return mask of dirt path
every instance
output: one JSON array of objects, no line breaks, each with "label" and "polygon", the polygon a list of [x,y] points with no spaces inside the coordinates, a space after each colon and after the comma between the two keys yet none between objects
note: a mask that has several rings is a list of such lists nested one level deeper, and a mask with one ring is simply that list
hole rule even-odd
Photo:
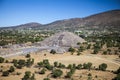
[{"label": "dirt path", "polygon": [[105,58],[98,57],[97,55],[89,54],[85,55],[87,56],[91,56],[97,59],[102,60],[106,62],[112,63],[116,65],[120,66],[120,64],[114,61],[105,59]]}]

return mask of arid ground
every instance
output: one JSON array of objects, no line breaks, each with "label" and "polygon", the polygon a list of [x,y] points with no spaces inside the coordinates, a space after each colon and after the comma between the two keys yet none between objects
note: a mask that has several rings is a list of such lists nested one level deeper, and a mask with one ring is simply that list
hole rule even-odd
[{"label": "arid ground", "polygon": [[[29,68],[25,67],[21,69],[16,69],[15,72],[11,73],[8,77],[5,77],[1,76],[2,74],[1,72],[0,74],[0,80],[22,80],[20,79],[24,76],[24,72],[27,71],[31,71],[33,73],[36,71],[40,71],[41,69],[35,67],[36,64],[37,66],[37,62],[39,62],[43,60],[44,59],[48,59],[51,64],[52,64],[56,61],[60,62],[66,65],[67,66],[69,64],[73,64],[75,63],[76,65],[81,63],[81,64],[85,63],[90,62],[93,64],[92,67],[98,67],[98,65],[102,63],[106,63],[108,65],[107,70],[107,71],[90,70],[90,71],[84,69],[80,70],[76,70],[74,75],[71,77],[75,80],[87,80],[87,76],[89,72],[90,73],[92,74],[92,79],[97,80],[110,80],[116,76],[116,75],[111,72],[112,70],[114,71],[118,69],[120,65],[120,63],[119,63],[114,60],[118,58],[118,56],[114,55],[99,55],[99,54],[97,55],[89,54],[89,51],[84,51],[81,55],[77,56],[75,52],[72,56],[70,53],[58,54],[50,54],[49,52],[43,51],[44,52],[35,53],[31,54],[31,58],[34,58],[35,60],[34,64],[33,66]],[[35,76],[36,80],[43,80],[43,78],[50,76],[50,74],[51,72],[47,70],[45,74],[41,75],[42,74],[35,74]],[[66,69],[62,69],[63,73],[62,77],[55,79],[50,77],[51,80],[67,80],[64,78],[64,74],[65,74],[69,71]],[[10,63],[1,63],[0,66],[3,66],[4,69],[2,70],[6,70],[9,66],[14,65]],[[13,59],[28,59],[24,57],[26,56],[14,56],[16,57],[12,57],[7,60],[11,61]],[[20,72],[22,74],[20,75],[16,75],[15,76],[16,72]],[[46,56],[44,55],[45,53],[46,55]],[[97,75],[97,79],[96,77]]]}]

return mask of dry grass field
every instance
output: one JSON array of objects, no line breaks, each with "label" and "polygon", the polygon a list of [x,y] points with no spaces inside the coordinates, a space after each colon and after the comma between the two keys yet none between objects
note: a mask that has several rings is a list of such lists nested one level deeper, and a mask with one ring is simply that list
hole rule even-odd
[{"label": "dry grass field", "polygon": [[[81,63],[81,64],[85,63],[90,62],[93,64],[92,67],[97,67],[102,63],[106,63],[108,65],[107,70],[108,71],[103,71],[91,70],[89,71],[84,69],[80,70],[76,70],[73,76],[72,75],[73,80],[87,80],[89,72],[90,73],[92,74],[92,79],[97,80],[110,80],[116,76],[116,75],[110,72],[110,71],[114,70],[113,71],[117,70],[120,66],[120,63],[115,62],[114,60],[118,58],[118,56],[114,55],[101,55],[97,54],[99,55],[87,54],[89,53],[88,51],[84,51],[81,55],[77,56],[75,52],[72,56],[70,53],[58,54],[51,54],[48,52],[44,51],[44,52],[35,53],[31,54],[31,58],[34,58],[35,59],[34,64],[33,66],[29,68],[25,67],[21,69],[16,69],[15,72],[11,73],[8,77],[3,77],[1,72],[0,74],[0,80],[22,80],[20,79],[24,76],[24,72],[27,71],[31,71],[33,73],[36,71],[40,71],[41,69],[35,67],[36,64],[44,59],[48,59],[51,64],[52,64],[56,61],[60,62],[66,65],[67,66],[69,64],[73,64],[75,63],[76,65]],[[42,79],[48,76],[48,75],[51,76],[50,73],[52,72],[47,70],[45,74],[41,75],[42,74],[35,74],[35,76],[36,80],[44,80]],[[63,75],[59,78],[55,79],[50,77],[51,80],[67,80],[64,78],[65,74],[69,71],[66,69],[62,69],[63,73]],[[0,67],[1,65],[3,70],[7,70],[9,67],[10,66],[14,64],[10,63],[2,63],[1,62]],[[25,56],[16,56],[14,57],[8,58],[9,62],[10,61],[13,59],[17,59],[17,60],[21,59],[25,59],[26,60]],[[14,75],[18,72],[22,73],[20,74],[22,75]],[[44,55],[45,53],[46,55],[46,56]],[[97,75],[97,79],[96,77]]]}]

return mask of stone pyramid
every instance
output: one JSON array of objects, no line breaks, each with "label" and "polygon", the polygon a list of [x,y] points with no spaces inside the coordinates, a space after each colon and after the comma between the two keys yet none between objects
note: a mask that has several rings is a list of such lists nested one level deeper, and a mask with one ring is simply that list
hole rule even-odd
[{"label": "stone pyramid", "polygon": [[41,46],[54,46],[59,47],[57,46],[62,47],[77,47],[77,43],[80,42],[81,43],[85,42],[85,40],[71,32],[61,32],[57,33],[48,38],[47,38],[43,41],[41,42]]}]

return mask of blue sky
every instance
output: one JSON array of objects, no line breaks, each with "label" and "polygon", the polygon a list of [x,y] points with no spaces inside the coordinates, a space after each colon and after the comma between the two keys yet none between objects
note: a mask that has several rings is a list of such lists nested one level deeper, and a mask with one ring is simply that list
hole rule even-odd
[{"label": "blue sky", "polygon": [[84,17],[98,13],[110,10],[119,9],[120,9],[120,0],[0,0],[0,25],[1,27],[12,26],[26,23],[33,22],[38,22],[42,24],[46,24],[54,21],[59,20],[73,18],[80,18]]}]

